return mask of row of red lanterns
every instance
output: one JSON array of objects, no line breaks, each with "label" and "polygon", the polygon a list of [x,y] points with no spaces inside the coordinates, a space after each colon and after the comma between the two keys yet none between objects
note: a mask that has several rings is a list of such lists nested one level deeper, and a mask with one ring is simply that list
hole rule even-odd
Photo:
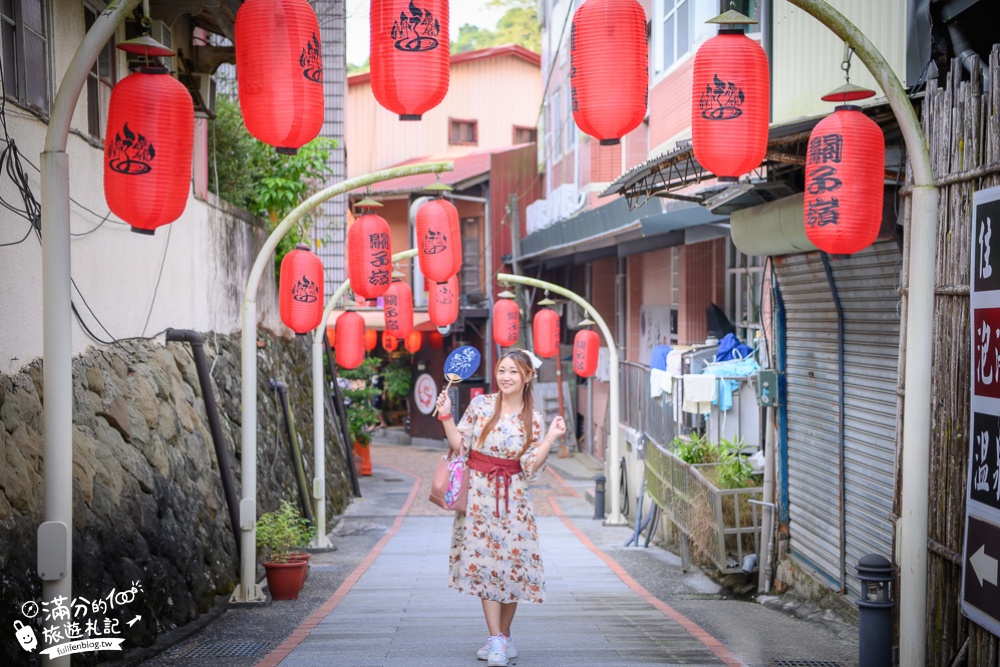
[{"label": "row of red lanterns", "polygon": [[[492,313],[492,330],[494,342],[501,347],[511,347],[517,343],[520,332],[520,310],[512,294],[508,292],[502,292],[494,305]],[[535,354],[543,359],[555,357],[559,354],[561,326],[558,314],[548,307],[537,310],[532,322],[533,341]],[[596,372],[599,357],[600,337],[591,329],[581,329],[574,336],[572,360],[572,366],[575,373],[584,378],[593,376]],[[545,306],[554,303],[546,299],[539,303]],[[594,324],[588,320],[584,320],[582,324]]]}]

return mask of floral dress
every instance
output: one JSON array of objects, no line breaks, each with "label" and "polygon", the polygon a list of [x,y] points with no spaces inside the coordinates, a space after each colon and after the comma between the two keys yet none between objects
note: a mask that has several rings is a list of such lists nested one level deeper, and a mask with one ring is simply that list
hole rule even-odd
[{"label": "floral dress", "polygon": [[[496,483],[484,473],[466,468],[470,475],[467,511],[455,513],[449,561],[450,569],[450,587],[489,600],[505,603],[524,601],[541,603],[544,599],[544,574],[538,543],[537,527],[526,472],[512,476],[505,503],[502,482],[497,513]],[[486,455],[510,459],[515,458],[524,446],[525,434],[519,413],[501,417],[480,448],[477,440],[499,401],[499,395],[479,395],[471,402],[458,426],[467,450],[475,449]],[[534,464],[538,446],[544,434],[541,415],[536,409],[533,413],[532,444],[521,458],[522,469],[527,470]]]}]

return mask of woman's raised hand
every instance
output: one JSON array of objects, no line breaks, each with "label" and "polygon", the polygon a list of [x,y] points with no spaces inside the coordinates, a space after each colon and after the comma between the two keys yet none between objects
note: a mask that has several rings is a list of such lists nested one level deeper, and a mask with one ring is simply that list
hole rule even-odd
[{"label": "woman's raised hand", "polygon": [[450,398],[447,391],[441,391],[436,400],[437,411],[439,415],[450,415],[452,406]]},{"label": "woman's raised hand", "polygon": [[553,420],[546,436],[552,444],[553,443],[566,434],[566,425],[562,416],[556,416]]}]

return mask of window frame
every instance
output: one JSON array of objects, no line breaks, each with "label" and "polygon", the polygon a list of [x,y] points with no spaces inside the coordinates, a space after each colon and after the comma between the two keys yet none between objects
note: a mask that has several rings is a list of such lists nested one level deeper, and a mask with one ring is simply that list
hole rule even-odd
[{"label": "window frame", "polygon": [[[24,4],[36,0],[11,0],[13,15],[9,17],[0,10],[0,54],[7,55],[8,49],[6,37],[9,33],[13,43],[10,47],[13,57],[13,84],[8,79],[7,64],[3,65],[0,74],[3,78],[3,94],[6,100],[44,118],[48,117],[53,101],[52,78],[52,64],[51,13],[49,0],[37,0],[41,25],[40,31],[27,25],[24,20]],[[41,42],[42,62],[40,66],[43,79],[40,92],[45,96],[41,106],[29,98],[29,81],[34,79],[40,73],[36,70],[28,71],[28,58],[25,34],[30,32]],[[0,56],[0,60],[7,61],[6,57]],[[33,68],[38,66],[32,62]]]},{"label": "window frame", "polygon": [[[448,134],[448,141],[449,145],[469,145],[474,146],[478,145],[478,120],[474,119],[466,119],[449,117]],[[467,125],[471,126],[473,136],[472,140],[466,140],[456,139],[454,131],[456,127],[460,127],[462,125]]]},{"label": "window frame", "polygon": [[[512,125],[512,139],[513,145],[517,145],[525,143],[537,143],[537,128],[533,127],[518,125]],[[530,134],[530,139],[527,141],[518,141],[518,132],[526,132]]]},{"label": "window frame", "polygon": [[[87,134],[94,142],[102,143],[105,139],[111,92],[120,78],[121,70],[117,48],[118,36],[117,31],[104,46],[88,73],[85,88],[87,99]],[[104,3],[90,2],[83,2],[85,18],[85,30],[89,32],[89,28],[104,11]],[[109,77],[102,76],[102,59],[106,60]],[[96,90],[98,97],[96,103],[91,96]]]}]

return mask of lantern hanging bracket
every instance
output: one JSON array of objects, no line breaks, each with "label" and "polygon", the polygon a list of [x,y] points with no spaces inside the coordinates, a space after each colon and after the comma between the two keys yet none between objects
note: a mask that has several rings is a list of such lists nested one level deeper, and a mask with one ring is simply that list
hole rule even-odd
[{"label": "lantern hanging bracket", "polygon": [[850,75],[851,59],[854,53],[854,49],[845,43],[844,59],[841,64],[841,68],[844,72],[846,84],[850,84]]}]

